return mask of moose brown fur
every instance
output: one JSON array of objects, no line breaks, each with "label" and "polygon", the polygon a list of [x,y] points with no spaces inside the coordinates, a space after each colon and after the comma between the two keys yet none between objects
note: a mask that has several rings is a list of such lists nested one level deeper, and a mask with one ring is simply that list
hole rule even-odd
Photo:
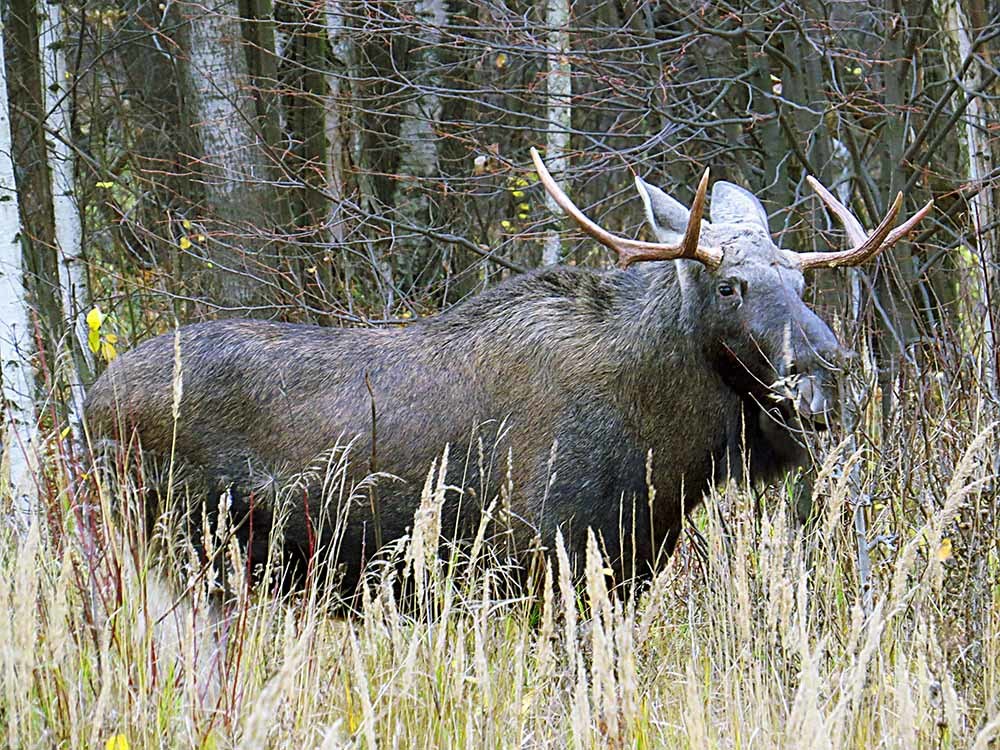
[{"label": "moose brown fur", "polygon": [[[895,241],[928,211],[929,206],[889,236],[882,226],[869,237],[842,215],[856,247],[847,253],[798,255],[773,245],[760,202],[740,187],[717,181],[711,197],[711,224],[700,221],[707,180],[703,180],[691,211],[654,187],[636,181],[656,242],[632,251],[579,215],[582,228],[618,250],[626,271],[552,267],[515,277],[437,316],[392,329],[335,329],[250,320],[228,320],[185,326],[178,333],[184,385],[177,422],[173,419],[175,335],[156,336],[115,361],[90,390],[85,413],[93,434],[124,440],[137,435],[144,450],[177,458],[200,473],[211,498],[228,489],[241,535],[255,561],[264,556],[273,513],[266,481],[298,472],[334,447],[350,444],[350,475],[356,482],[371,471],[374,437],[376,470],[395,476],[378,479],[376,493],[355,495],[335,553],[350,588],[378,545],[408,533],[429,467],[447,445],[453,446],[441,527],[454,539],[471,539],[478,528],[483,509],[509,481],[510,535],[520,550],[551,545],[559,528],[572,555],[583,554],[588,527],[594,529],[621,579],[646,572],[676,544],[684,510],[696,507],[709,484],[745,469],[754,480],[767,481],[806,460],[796,432],[832,416],[832,383],[844,353],[830,329],[802,302],[803,266],[859,262]],[[303,560],[313,549],[323,553],[329,530],[311,528],[317,519],[336,515],[323,505],[344,500],[316,485],[306,487],[284,530],[284,557]],[[538,163],[550,192],[562,196]],[[655,500],[646,481],[648,455]]]}]

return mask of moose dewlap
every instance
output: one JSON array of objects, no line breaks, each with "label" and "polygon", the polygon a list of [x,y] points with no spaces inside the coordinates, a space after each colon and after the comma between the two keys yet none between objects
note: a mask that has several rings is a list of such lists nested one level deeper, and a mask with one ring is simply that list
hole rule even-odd
[{"label": "moose dewlap", "polygon": [[[412,525],[430,466],[450,444],[440,529],[448,539],[472,540],[489,505],[509,526],[499,537],[514,550],[549,548],[560,529],[571,555],[582,556],[591,527],[622,580],[646,572],[676,544],[684,509],[695,508],[708,485],[734,472],[763,482],[805,462],[800,431],[833,418],[833,386],[845,352],[828,326],[802,302],[804,268],[860,264],[896,242],[930,211],[931,203],[894,229],[901,196],[880,225],[868,235],[853,214],[813,180],[813,186],[847,230],[852,248],[841,252],[799,254],[777,247],[770,238],[765,210],[755,196],[728,181],[714,183],[709,223],[702,220],[708,181],[707,170],[690,209],[639,178],[635,184],[657,243],[618,238],[590,221],[560,190],[532,150],[544,186],[589,235],[618,252],[620,268],[604,271],[565,266],[546,268],[511,279],[435,317],[394,329],[336,329],[248,320],[225,320],[182,327],[178,333],[183,389],[175,389],[175,335],[157,336],[115,360],[87,395],[86,416],[93,434],[120,442],[136,440],[147,454],[174,458],[202,489],[210,515],[228,491],[230,517],[253,563],[263,561],[279,494],[286,499],[282,559],[301,562],[311,554],[324,555],[345,570],[344,589],[355,586],[363,564],[383,545],[405,536]],[[340,464],[344,483],[330,482],[322,466]],[[282,478],[299,475],[291,492],[281,492]],[[375,469],[371,487],[350,491]]]}]

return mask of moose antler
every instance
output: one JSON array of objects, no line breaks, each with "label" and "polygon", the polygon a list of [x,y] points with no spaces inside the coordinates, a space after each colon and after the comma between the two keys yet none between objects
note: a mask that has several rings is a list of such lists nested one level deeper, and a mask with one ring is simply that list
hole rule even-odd
[{"label": "moose antler", "polygon": [[713,269],[720,265],[723,255],[720,249],[699,245],[700,230],[708,183],[709,169],[705,170],[691,208],[685,234],[678,244],[644,242],[614,235],[592,221],[567,197],[548,171],[535,148],[531,148],[530,152],[541,182],[553,199],[580,227],[585,233],[617,253],[619,268],[626,268],[634,262],[688,258],[696,260]]},{"label": "moose antler", "polygon": [[910,232],[932,209],[934,201],[930,201],[906,221],[893,229],[893,224],[903,202],[902,192],[898,193],[886,216],[871,234],[866,234],[860,223],[853,213],[812,176],[808,176],[807,181],[831,211],[844,226],[853,248],[843,251],[798,253],[798,261],[803,270],[814,268],[830,268],[859,265],[894,245],[897,241]]}]

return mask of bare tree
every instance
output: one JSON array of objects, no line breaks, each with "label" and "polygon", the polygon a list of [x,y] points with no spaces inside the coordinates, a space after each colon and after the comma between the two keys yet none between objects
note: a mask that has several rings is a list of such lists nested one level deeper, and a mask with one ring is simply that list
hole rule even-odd
[{"label": "bare tree", "polygon": [[[37,500],[35,469],[37,465],[33,387],[31,359],[33,350],[24,281],[22,247],[23,242],[15,184],[7,85],[6,65],[0,64],[0,356],[0,376],[2,380],[3,418],[5,427],[3,441],[3,463],[8,475],[0,479],[8,482],[18,509],[27,515],[35,508]],[[0,36],[0,63],[3,59],[3,40]]]},{"label": "bare tree", "polygon": [[20,209],[26,281],[40,331],[42,345],[55,351],[55,343],[64,338],[64,319],[62,310],[52,193],[45,128],[46,110],[42,88],[42,66],[40,52],[38,13],[35,0],[13,0],[6,9],[3,26],[12,142],[11,158],[14,162]]},{"label": "bare tree", "polygon": [[[275,263],[273,245],[267,241],[267,229],[276,204],[264,140],[255,126],[256,107],[250,92],[250,79],[237,3],[228,1],[208,9],[192,4],[186,5],[182,38],[185,55],[185,69],[192,125],[201,147],[192,164],[205,194],[201,217],[206,231],[194,237],[205,245],[203,260],[212,279],[213,301],[244,313],[265,302],[268,270]],[[184,245],[197,247],[197,243],[185,236],[179,239]]]},{"label": "bare tree", "polygon": [[[970,184],[974,189],[970,201],[970,222],[979,253],[979,281],[981,298],[988,303],[997,287],[998,231],[996,223],[997,207],[994,169],[1000,162],[1000,148],[991,133],[991,124],[995,123],[998,112],[993,97],[977,96],[968,101],[964,121],[964,147]],[[984,72],[988,72],[987,61],[979,55],[979,37],[987,32],[984,4],[978,2],[964,3],[948,0],[938,6],[948,41],[945,59],[951,74],[969,91],[979,91],[983,85]],[[986,304],[982,321],[984,338],[989,344],[984,358],[983,377],[994,400],[998,398],[997,381],[998,369],[995,320],[996,306]]]},{"label": "bare tree", "polygon": [[[547,59],[546,95],[548,99],[547,109],[546,153],[552,171],[560,182],[560,187],[564,187],[566,169],[568,165],[568,154],[572,116],[571,102],[572,86],[570,56],[570,36],[568,30],[570,19],[570,6],[568,0],[545,0],[545,14],[549,47]],[[558,263],[561,257],[561,240],[558,232],[550,231],[546,236],[542,259],[543,264],[548,265]],[[557,216],[559,211],[551,196],[546,193],[546,204]]]},{"label": "bare tree", "polygon": [[351,41],[346,24],[348,20],[342,0],[326,0],[326,33],[330,56],[330,68],[327,78],[329,101],[326,108],[325,135],[329,150],[327,160],[327,188],[332,203],[329,224],[331,240],[342,243],[345,239],[341,214],[341,204],[348,196],[348,172],[351,152],[356,148],[357,132],[351,128],[347,116],[350,110],[352,73],[351,68],[353,58]]},{"label": "bare tree", "polygon": [[84,318],[89,299],[89,289],[86,262],[83,252],[83,229],[76,197],[77,193],[75,160],[70,141],[72,134],[70,108],[70,90],[64,53],[67,43],[60,3],[41,3],[39,57],[42,64],[42,87],[44,94],[47,156],[50,173],[51,193],[63,317],[66,322],[66,346],[70,352],[68,374],[70,393],[69,411],[70,421],[77,442],[82,443],[82,409],[85,383],[93,369],[86,342],[86,324]]},{"label": "bare tree", "polygon": [[[399,154],[397,186],[394,195],[394,206],[405,224],[426,227],[432,226],[437,219],[430,196],[429,181],[439,176],[439,137],[436,131],[442,115],[441,80],[442,32],[447,20],[444,0],[415,0],[411,8],[415,23],[406,56],[404,99],[399,124]],[[417,275],[430,256],[427,237],[407,232],[399,240],[403,263],[410,277]],[[405,64],[401,59],[395,64]]]}]

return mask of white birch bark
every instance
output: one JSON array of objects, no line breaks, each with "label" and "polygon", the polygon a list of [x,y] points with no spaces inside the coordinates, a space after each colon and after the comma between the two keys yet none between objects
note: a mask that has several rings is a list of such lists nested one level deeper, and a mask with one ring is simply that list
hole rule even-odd
[{"label": "white birch bark", "polygon": [[[548,74],[546,78],[547,114],[546,152],[546,163],[556,182],[565,190],[565,172],[568,165],[568,153],[571,123],[571,68],[568,57],[570,42],[568,28],[570,11],[569,0],[546,0],[546,25],[548,29]],[[559,232],[554,229],[547,233],[543,250],[542,264],[551,265],[559,262],[561,255],[561,241]],[[555,214],[561,217],[562,213],[551,196],[546,193],[546,205]]]},{"label": "white birch bark", "polygon": [[[424,179],[436,176],[439,172],[439,151],[435,125],[441,120],[442,106],[439,93],[440,77],[436,70],[439,60],[438,51],[447,17],[443,0],[418,0],[413,4],[415,21],[418,26],[416,48],[409,53],[409,82],[413,89],[403,109],[399,135],[402,148],[398,171],[401,177],[395,196],[395,204],[404,221],[411,225],[424,226],[431,222],[429,198],[420,184]],[[403,241],[406,265],[413,265],[421,261],[417,248],[428,246],[429,241],[422,236]]]},{"label": "white birch bark", "polygon": [[69,375],[71,396],[70,420],[75,439],[80,443],[84,393],[82,364],[92,370],[93,364],[87,344],[87,331],[85,315],[89,294],[85,260],[82,245],[82,222],[76,201],[75,160],[71,147],[70,100],[64,51],[67,41],[61,17],[61,4],[44,2],[38,5],[40,14],[39,47],[45,103],[46,151],[51,180],[55,236],[59,261],[58,265],[63,315],[68,324],[68,332],[76,341],[67,342],[75,356],[70,357]]},{"label": "white birch bark", "polygon": [[340,244],[344,238],[341,215],[341,203],[346,194],[344,167],[346,160],[344,137],[345,131],[343,117],[342,98],[350,93],[349,77],[351,56],[350,43],[347,33],[342,0],[326,0],[326,23],[328,43],[335,63],[327,77],[329,100],[326,112],[325,133],[328,146],[327,172],[326,176],[328,193],[335,198],[331,203],[329,222],[331,243]]},{"label": "white birch bark", "polygon": [[263,222],[274,212],[267,199],[271,189],[262,138],[254,129],[255,105],[249,93],[250,77],[244,49],[238,4],[232,0],[214,5],[208,10],[195,3],[185,6],[189,21],[186,25],[187,83],[190,112],[201,149],[198,170],[212,216],[209,257],[216,266],[216,292],[222,305],[245,306],[255,304],[265,282],[260,274],[269,266],[261,254],[259,239],[244,231]]},{"label": "white birch bark", "polygon": [[[984,305],[991,300],[989,289],[995,289],[998,242],[997,230],[988,227],[996,218],[998,208],[994,189],[989,182],[992,169],[993,154],[990,142],[990,127],[995,121],[996,114],[987,98],[976,96],[968,103],[964,118],[965,126],[964,131],[967,154],[968,183],[980,188],[970,201],[972,228],[976,236],[980,257],[980,291]],[[937,9],[944,22],[944,30],[950,38],[950,54],[944,55],[951,75],[958,75],[965,61],[973,51],[974,31],[965,5],[958,0],[942,0]],[[987,352],[983,359],[983,378],[994,401],[998,400],[998,385],[996,381],[996,354],[991,346],[994,336],[992,319],[988,309],[983,317],[984,336]],[[963,83],[966,91],[978,90],[982,82],[982,67],[977,61],[968,66]]]},{"label": "white birch bark", "polygon": [[12,143],[2,35],[0,35],[0,378],[2,382],[3,458],[0,462],[7,473],[0,481],[12,493],[15,509],[28,520],[37,505],[35,478],[37,461],[31,356],[33,349],[23,276],[21,233],[12,159]]},{"label": "white birch bark", "polygon": [[434,129],[441,116],[441,100],[436,88],[439,78],[433,69],[438,62],[437,47],[441,42],[441,31],[447,20],[443,0],[419,0],[415,5],[415,14],[420,30],[420,50],[413,55],[418,61],[411,80],[419,91],[406,105],[406,116],[400,122],[400,137],[406,147],[403,158],[405,163],[401,170],[405,174],[427,177],[435,175],[438,167],[438,144]]},{"label": "white birch bark", "polygon": [[[991,111],[991,104],[986,97],[975,96],[970,102],[965,114],[965,130],[968,155],[968,175],[970,183],[981,188],[971,199],[972,219],[981,260],[982,273],[980,279],[984,303],[992,299],[987,290],[996,289],[997,230],[987,228],[997,217],[997,201],[991,179],[993,155],[990,136],[996,113]],[[951,6],[957,21],[955,28],[958,45],[958,59],[963,62],[972,51],[973,40],[970,22],[961,3],[955,1]],[[991,346],[994,336],[992,317],[988,311],[983,317],[985,338],[989,350],[984,375],[990,393],[996,402],[998,396],[995,354]],[[982,65],[974,63],[969,67],[966,77],[966,90],[978,90],[982,83]]]}]

